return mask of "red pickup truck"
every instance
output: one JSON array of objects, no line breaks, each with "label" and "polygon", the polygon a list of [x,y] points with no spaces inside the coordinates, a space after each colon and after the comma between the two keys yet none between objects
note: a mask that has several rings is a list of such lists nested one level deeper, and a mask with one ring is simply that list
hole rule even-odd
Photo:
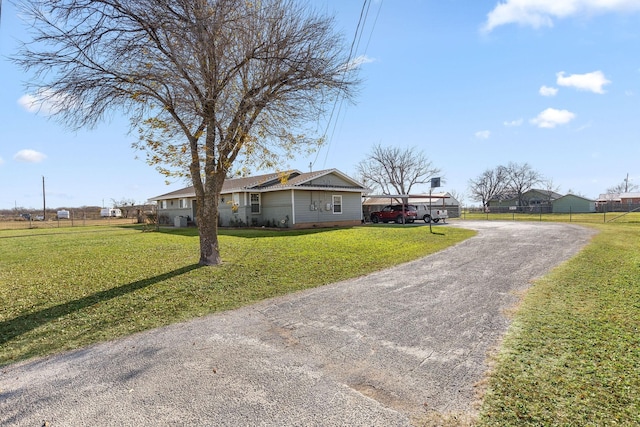
[{"label": "red pickup truck", "polygon": [[418,218],[417,207],[413,205],[387,205],[382,210],[370,213],[370,218],[373,223],[381,222],[386,223],[394,220],[397,223],[412,223]]}]

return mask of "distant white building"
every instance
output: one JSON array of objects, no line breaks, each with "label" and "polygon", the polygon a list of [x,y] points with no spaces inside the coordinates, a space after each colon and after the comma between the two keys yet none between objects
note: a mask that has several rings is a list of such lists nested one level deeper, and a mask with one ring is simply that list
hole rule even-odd
[{"label": "distant white building", "polygon": [[102,208],[100,212],[101,217],[122,217],[122,213],[121,209],[115,208]]}]

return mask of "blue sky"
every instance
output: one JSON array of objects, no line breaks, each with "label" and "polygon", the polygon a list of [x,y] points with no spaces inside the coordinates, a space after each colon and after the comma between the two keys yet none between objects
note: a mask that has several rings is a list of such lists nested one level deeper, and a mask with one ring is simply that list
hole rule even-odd
[{"label": "blue sky", "polygon": [[[632,183],[640,183],[640,0],[428,0],[371,1],[357,55],[362,58],[361,76],[364,81],[355,105],[344,105],[328,134],[328,142],[317,154],[282,165],[304,171],[336,168],[355,177],[356,164],[377,144],[421,149],[441,172],[445,182],[441,190],[466,194],[469,179],[477,178],[484,170],[511,162],[528,163],[565,193],[569,191],[593,198],[622,182],[628,172]],[[148,198],[186,186],[180,179],[167,186],[163,177],[141,159],[131,147],[135,137],[128,135],[128,120],[116,115],[96,129],[73,132],[25,107],[24,74],[5,58],[15,52],[16,39],[27,37],[11,3],[4,1],[0,31],[0,115],[0,208],[42,208],[42,177],[45,177],[47,207],[78,207],[86,205],[110,205],[112,200],[129,199],[141,203]],[[349,43],[355,32],[363,2],[352,0],[314,0],[319,9],[337,15],[337,28],[345,33]],[[467,194],[464,203],[473,203]]]}]

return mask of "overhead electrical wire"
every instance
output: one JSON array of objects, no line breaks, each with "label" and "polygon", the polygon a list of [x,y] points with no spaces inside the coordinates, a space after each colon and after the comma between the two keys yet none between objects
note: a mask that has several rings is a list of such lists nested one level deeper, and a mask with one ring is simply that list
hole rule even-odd
[{"label": "overhead electrical wire", "polygon": [[[371,4],[371,0],[364,0],[361,10],[358,22],[353,38],[347,60],[347,65],[345,68],[345,74],[353,71],[351,66],[354,59],[354,55],[358,51],[368,16]],[[323,167],[325,167],[331,147],[331,143],[337,127],[339,117],[342,109],[342,105],[344,101],[344,96],[340,96],[334,102],[333,107],[323,134],[323,138],[326,138],[330,127],[332,127],[331,135],[328,139]],[[383,0],[380,0],[376,17],[370,31],[365,50],[363,54],[365,56],[382,6]],[[315,167],[319,154],[321,150],[317,150],[315,158],[311,165]]]}]

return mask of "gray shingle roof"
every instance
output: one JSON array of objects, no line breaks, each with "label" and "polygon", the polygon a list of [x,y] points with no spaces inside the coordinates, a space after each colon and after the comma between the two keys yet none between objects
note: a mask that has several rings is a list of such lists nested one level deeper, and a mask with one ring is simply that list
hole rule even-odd
[{"label": "gray shingle roof", "polygon": [[[284,172],[277,172],[255,176],[226,179],[223,185],[222,193],[226,193],[239,192],[251,190],[262,191],[274,191],[295,188],[299,188],[310,187],[317,188],[321,187],[363,191],[367,190],[364,186],[336,169],[329,169],[319,171],[304,173],[297,170],[292,170]],[[166,193],[152,198],[149,200],[157,200],[179,198],[195,197],[195,191],[192,185],[172,192]],[[352,185],[346,186],[341,186],[316,184],[312,185],[308,184],[313,180],[329,174],[335,174]]]}]

